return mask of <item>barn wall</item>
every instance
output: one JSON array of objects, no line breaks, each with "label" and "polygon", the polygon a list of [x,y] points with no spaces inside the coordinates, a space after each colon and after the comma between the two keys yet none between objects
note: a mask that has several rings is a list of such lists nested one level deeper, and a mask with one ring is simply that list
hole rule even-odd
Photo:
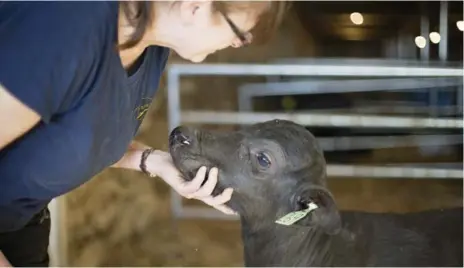
[{"label": "barn wall", "polygon": [[[188,220],[176,221],[171,218],[169,203],[169,188],[159,178],[148,178],[136,172],[120,170],[106,170],[86,184],[67,195],[69,243],[69,266],[242,266],[242,247],[238,222],[232,222],[201,220]],[[346,209],[377,211],[410,211],[430,207],[448,206],[461,203],[462,191],[462,183],[446,181],[378,180],[333,179],[330,183],[340,207]],[[272,44],[265,47],[257,47],[253,46],[239,50],[230,49],[209,57],[208,62],[261,62],[272,58],[283,57],[314,56],[318,51],[311,38],[294,20],[288,19]],[[215,77],[213,78],[187,78],[182,80],[182,100],[184,107],[235,110],[237,105],[234,87],[244,80]],[[165,92],[162,87],[153,103],[137,139],[156,148],[167,150],[167,130]],[[377,158],[407,157],[403,152],[385,151],[378,154]],[[174,55],[169,62],[182,62]],[[416,157],[411,152],[408,157]]]}]

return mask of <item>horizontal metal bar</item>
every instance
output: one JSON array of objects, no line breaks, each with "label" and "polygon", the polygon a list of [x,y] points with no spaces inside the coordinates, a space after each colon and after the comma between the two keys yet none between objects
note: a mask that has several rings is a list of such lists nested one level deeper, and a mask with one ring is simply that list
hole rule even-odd
[{"label": "horizontal metal bar", "polygon": [[[390,113],[411,114],[427,114],[434,110],[437,115],[456,115],[461,113],[457,110],[458,106],[452,105],[448,105],[446,106],[430,107],[416,106],[375,106],[355,107],[348,109],[350,112],[361,113]],[[319,110],[322,112],[323,110]]]},{"label": "horizontal metal bar", "polygon": [[378,114],[399,114],[422,115],[429,115],[430,111],[435,111],[437,115],[444,116],[458,115],[462,115],[462,111],[458,111],[458,106],[452,105],[441,106],[435,107],[429,106],[427,107],[415,105],[406,106],[380,105],[374,106],[368,106],[354,107],[338,108],[316,109],[300,109],[297,111],[303,113],[322,114],[342,114],[340,113],[347,114],[355,115]]},{"label": "horizontal metal bar", "polygon": [[417,67],[385,66],[369,66],[363,65],[355,66],[333,65],[319,65],[297,64],[286,64],[284,65],[270,64],[182,64],[172,64],[169,68],[174,70],[180,75],[236,75],[243,76],[270,75],[309,76],[379,76],[383,77],[392,76],[397,76],[404,77],[409,76],[424,77],[428,76],[433,77],[445,76],[454,77],[462,77],[463,72],[462,69],[456,68]]},{"label": "horizontal metal bar", "polygon": [[388,148],[403,147],[428,146],[463,144],[463,139],[462,135],[402,135],[400,136],[366,136],[346,137],[324,138],[317,138],[321,148],[325,151],[351,150],[362,149]]},{"label": "horizontal metal bar", "polygon": [[250,97],[261,96],[286,95],[297,95],[306,94],[356,92],[383,91],[398,91],[415,90],[425,88],[440,87],[457,86],[463,84],[463,78],[424,78],[418,79],[402,78],[400,79],[377,79],[345,80],[313,81],[296,81],[280,82],[258,83],[253,83],[242,85],[239,89],[241,93]]},{"label": "horizontal metal bar", "polygon": [[201,111],[187,110],[181,113],[181,121],[188,123],[203,123],[226,124],[253,124],[276,119],[289,120],[307,126],[323,126],[344,127],[348,126],[355,127],[383,127],[400,128],[404,127],[409,128],[462,128],[464,124],[462,119],[458,120],[454,119],[442,119],[403,117],[379,116],[363,116],[323,114],[295,113],[270,113],[248,112],[231,112],[209,111]]},{"label": "horizontal metal bar", "polygon": [[389,164],[385,164],[386,167],[392,166],[399,167],[418,167],[422,168],[424,167],[429,168],[442,169],[446,169],[463,170],[463,163],[461,162],[440,162],[432,163],[428,162],[430,163],[401,163]]},{"label": "horizontal metal bar", "polygon": [[419,178],[450,179],[463,179],[463,169],[458,169],[454,170],[448,169],[435,169],[429,168],[407,167],[379,166],[345,165],[327,165],[327,175],[337,177],[355,177],[359,178],[363,177],[376,178]]},{"label": "horizontal metal bar", "polygon": [[329,64],[336,65],[351,65],[355,66],[360,65],[366,65],[383,66],[388,65],[393,66],[420,67],[428,66],[429,67],[436,67],[440,68],[442,67],[463,68],[463,63],[458,61],[450,61],[432,60],[424,61],[420,60],[398,59],[374,58],[309,58],[300,57],[296,58],[278,58],[271,61],[272,63],[277,64],[284,64],[325,65]]}]

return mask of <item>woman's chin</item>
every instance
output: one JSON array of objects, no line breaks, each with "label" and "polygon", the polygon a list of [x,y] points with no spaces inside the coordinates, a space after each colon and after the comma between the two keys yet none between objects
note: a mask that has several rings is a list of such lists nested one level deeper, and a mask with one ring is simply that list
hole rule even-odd
[{"label": "woman's chin", "polygon": [[209,54],[204,54],[200,55],[196,55],[190,58],[189,60],[194,63],[200,63],[204,61]]}]

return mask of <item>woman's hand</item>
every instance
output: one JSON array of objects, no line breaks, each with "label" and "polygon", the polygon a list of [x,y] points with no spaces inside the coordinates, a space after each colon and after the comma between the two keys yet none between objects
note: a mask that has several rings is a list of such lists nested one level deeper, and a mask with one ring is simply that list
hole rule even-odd
[{"label": "woman's hand", "polygon": [[158,176],[164,180],[168,184],[178,193],[182,196],[190,199],[194,198],[200,200],[205,203],[226,214],[232,215],[236,213],[224,204],[229,201],[232,195],[233,189],[229,188],[225,189],[220,195],[214,197],[211,195],[218,181],[218,168],[211,168],[208,175],[208,179],[202,187],[201,185],[206,177],[206,167],[201,167],[192,181],[185,181],[182,177],[180,173],[174,165],[170,154],[156,149],[147,159],[145,163],[146,163],[147,170],[154,175]]},{"label": "woman's hand", "polygon": [[[206,171],[205,167],[200,168],[192,181],[185,181],[182,177],[180,173],[174,165],[170,153],[157,150],[148,156],[145,163],[147,169],[152,175],[156,175],[162,179],[174,189],[178,193],[182,196],[191,199],[197,199],[209,205],[226,214],[237,214],[224,204],[230,200],[233,190],[230,188],[224,190],[220,195],[213,197],[211,194],[217,183],[218,177],[218,172],[217,168],[212,168],[208,175],[208,179],[202,187],[201,185],[205,179]],[[130,145],[125,155],[116,163],[111,166],[115,168],[122,168],[141,171],[139,166],[143,151],[151,147],[138,142],[133,141]]]}]

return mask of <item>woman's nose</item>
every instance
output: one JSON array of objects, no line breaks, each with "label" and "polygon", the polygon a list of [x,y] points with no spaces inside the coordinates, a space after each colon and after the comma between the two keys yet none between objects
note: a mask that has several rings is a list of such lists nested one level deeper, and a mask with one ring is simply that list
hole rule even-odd
[{"label": "woman's nose", "polygon": [[242,42],[237,38],[235,38],[232,43],[231,46],[234,48],[239,48],[242,44]]},{"label": "woman's nose", "polygon": [[235,48],[238,48],[243,46],[246,45],[250,44],[252,41],[253,37],[251,33],[248,33],[244,34],[244,36],[245,41],[243,43],[238,36],[232,42],[231,46]]}]

